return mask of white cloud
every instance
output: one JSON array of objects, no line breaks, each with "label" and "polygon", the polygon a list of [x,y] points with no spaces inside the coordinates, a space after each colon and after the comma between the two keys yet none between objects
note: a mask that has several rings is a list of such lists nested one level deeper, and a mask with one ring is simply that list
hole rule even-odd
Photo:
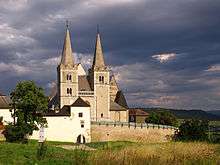
[{"label": "white cloud", "polygon": [[176,57],[176,53],[164,53],[166,54],[162,54],[154,55],[151,57],[157,60],[161,63],[164,63],[175,58]]},{"label": "white cloud", "polygon": [[211,66],[206,70],[204,71],[212,72],[216,71],[220,71],[220,64],[216,64],[216,65]]},{"label": "white cloud", "polygon": [[21,45],[23,46],[30,45],[34,44],[35,40],[32,38],[28,36],[24,33],[23,32],[11,27],[6,23],[2,23],[4,24],[0,24],[0,45],[2,45],[9,46],[7,45],[14,46]]},{"label": "white cloud", "polygon": [[24,66],[22,66],[15,64],[11,64],[13,63],[6,64],[2,62],[1,64],[0,62],[0,72],[11,72],[19,75],[23,75],[31,72],[29,68]]},{"label": "white cloud", "polygon": [[174,107],[175,104],[179,101],[180,101],[179,98],[179,96],[160,96],[162,97],[154,98],[143,98],[138,100],[139,102],[143,104],[143,103],[147,105],[156,106],[169,106]]},{"label": "white cloud", "polygon": [[59,63],[61,59],[61,56],[57,57],[54,57],[50,58],[43,62],[44,65],[51,66],[57,66]]},{"label": "white cloud", "polygon": [[85,1],[84,4],[90,6],[103,6],[116,5],[120,4],[127,3],[137,2],[139,0],[107,0],[103,1],[97,0],[87,0],[89,1]]},{"label": "white cloud", "polygon": [[2,8],[14,11],[22,10],[23,9],[27,6],[28,2],[28,0],[0,0],[0,5]]},{"label": "white cloud", "polygon": [[51,89],[55,87],[56,87],[57,83],[54,81],[50,82],[47,84],[47,87]]}]

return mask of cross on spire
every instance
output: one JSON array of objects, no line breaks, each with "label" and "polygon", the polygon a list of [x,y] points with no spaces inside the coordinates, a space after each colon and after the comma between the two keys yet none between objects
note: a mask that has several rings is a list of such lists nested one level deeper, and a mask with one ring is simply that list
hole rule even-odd
[{"label": "cross on spire", "polygon": [[69,22],[70,21],[66,20],[66,27],[68,30],[69,26]]},{"label": "cross on spire", "polygon": [[97,24],[97,34],[99,34],[99,24]]}]

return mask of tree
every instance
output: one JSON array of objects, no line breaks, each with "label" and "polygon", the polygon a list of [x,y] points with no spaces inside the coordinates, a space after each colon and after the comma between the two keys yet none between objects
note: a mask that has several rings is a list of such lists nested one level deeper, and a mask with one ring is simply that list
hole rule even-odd
[{"label": "tree", "polygon": [[149,116],[146,120],[146,122],[151,123],[157,124],[168,125],[177,126],[177,122],[178,124],[176,116],[170,112],[166,111],[159,111],[157,112],[151,112]]},{"label": "tree", "polygon": [[0,129],[1,131],[4,127],[3,122],[3,118],[4,117],[0,116]]},{"label": "tree", "polygon": [[[39,87],[37,87],[33,81],[23,81],[19,83],[18,83],[16,87],[10,95],[11,95],[12,107],[13,107],[12,116],[16,118],[16,122],[14,123],[10,123],[7,127],[6,125],[6,129],[4,133],[7,141],[19,141],[26,138],[27,135],[31,135],[32,134],[34,130],[38,130],[38,125],[45,126],[47,123],[45,118],[43,118],[43,114],[48,111],[48,100],[44,93],[43,89]],[[10,136],[14,136],[12,137],[10,139]]]},{"label": "tree", "polygon": [[192,120],[185,120],[180,126],[178,131],[176,132],[175,137],[176,140],[191,141],[197,141],[206,140],[208,139],[208,135],[207,133],[209,128],[208,121],[202,120],[190,119]]}]

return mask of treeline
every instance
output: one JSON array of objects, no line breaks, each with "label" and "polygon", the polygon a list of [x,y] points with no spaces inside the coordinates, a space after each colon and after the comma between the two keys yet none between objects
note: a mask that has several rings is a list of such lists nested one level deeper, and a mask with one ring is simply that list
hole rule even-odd
[{"label": "treeline", "polygon": [[141,109],[149,113],[157,111],[166,111],[170,112],[175,115],[178,119],[191,119],[208,120],[220,120],[220,116],[207,111],[199,110],[190,110],[174,109],[158,108],[139,108],[137,109]]},{"label": "treeline", "polygon": [[146,120],[147,123],[160,124],[165,125],[169,125],[173,126],[178,127],[173,138],[173,140],[178,141],[205,141],[217,143],[220,143],[220,136],[214,132],[211,132],[210,129],[209,122],[208,120],[190,119],[186,119],[182,122],[179,125],[178,122],[177,117],[172,113],[168,111],[152,111],[154,112],[150,112],[150,114],[148,118]]}]

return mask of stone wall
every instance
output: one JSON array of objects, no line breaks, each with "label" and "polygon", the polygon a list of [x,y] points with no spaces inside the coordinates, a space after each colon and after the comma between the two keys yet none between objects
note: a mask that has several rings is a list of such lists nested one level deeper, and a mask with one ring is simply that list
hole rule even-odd
[{"label": "stone wall", "polygon": [[159,127],[155,125],[154,127],[150,126],[146,127],[136,126],[131,126],[120,124],[94,124],[94,122],[91,126],[91,136],[92,142],[103,141],[123,141],[142,142],[149,142],[153,143],[160,142],[166,142],[171,140],[171,138],[175,131],[175,129],[170,127],[170,128],[159,126]]}]

